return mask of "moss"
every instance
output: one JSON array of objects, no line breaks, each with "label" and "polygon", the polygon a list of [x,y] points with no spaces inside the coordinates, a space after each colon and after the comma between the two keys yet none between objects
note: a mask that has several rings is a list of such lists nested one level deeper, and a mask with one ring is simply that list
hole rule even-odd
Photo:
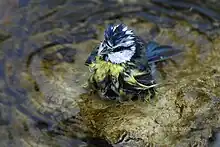
[{"label": "moss", "polygon": [[2,30],[0,30],[0,43],[5,40],[11,37],[10,36],[10,35]]}]

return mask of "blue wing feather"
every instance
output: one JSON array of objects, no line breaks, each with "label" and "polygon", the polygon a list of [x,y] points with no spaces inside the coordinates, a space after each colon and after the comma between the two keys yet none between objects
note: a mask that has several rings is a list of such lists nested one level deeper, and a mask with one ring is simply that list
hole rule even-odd
[{"label": "blue wing feather", "polygon": [[173,46],[164,45],[160,45],[157,43],[153,41],[149,42],[146,46],[146,55],[148,59],[149,64],[158,62],[166,60],[173,57],[174,56],[175,56],[182,52],[181,50],[171,47]]},{"label": "blue wing feather", "polygon": [[98,47],[94,49],[93,50],[90,54],[85,62],[85,65],[88,65],[93,63],[96,59],[96,57],[98,53],[98,48],[97,50]]}]

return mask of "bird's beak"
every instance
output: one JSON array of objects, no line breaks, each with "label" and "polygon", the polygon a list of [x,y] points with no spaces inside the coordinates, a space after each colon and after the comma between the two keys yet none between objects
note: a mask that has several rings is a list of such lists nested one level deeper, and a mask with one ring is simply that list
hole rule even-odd
[{"label": "bird's beak", "polygon": [[109,53],[109,49],[105,48],[107,49],[103,49],[99,54],[100,55],[105,55]]}]

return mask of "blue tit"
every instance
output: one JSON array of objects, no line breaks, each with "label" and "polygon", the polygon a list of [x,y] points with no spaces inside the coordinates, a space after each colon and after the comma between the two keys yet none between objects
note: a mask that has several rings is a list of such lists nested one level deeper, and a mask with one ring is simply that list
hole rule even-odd
[{"label": "blue tit", "polygon": [[123,24],[119,24],[117,25],[109,25],[104,33],[104,38],[101,42],[91,53],[85,63],[89,68],[92,72],[92,74],[88,81],[93,90],[97,91],[102,98],[107,99],[120,101],[137,99],[141,98],[141,99],[145,100],[147,96],[154,97],[155,93],[155,88],[157,85],[155,77],[152,75],[155,68],[155,63],[166,60],[181,52],[175,49],[170,46],[162,46],[155,42],[144,43],[133,31]]}]

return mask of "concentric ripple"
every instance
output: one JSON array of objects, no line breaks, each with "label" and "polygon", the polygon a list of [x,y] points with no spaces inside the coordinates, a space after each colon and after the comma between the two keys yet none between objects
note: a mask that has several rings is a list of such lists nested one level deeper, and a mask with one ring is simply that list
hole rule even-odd
[{"label": "concentric ripple", "polygon": [[[141,116],[135,117],[139,119],[129,120],[129,117],[134,118],[136,114],[132,115],[125,113],[122,120],[121,113],[113,111],[122,110],[127,107],[120,106],[120,108],[107,108],[109,111],[98,110],[90,110],[90,100],[84,102],[79,96],[87,91],[83,90],[83,85],[88,77],[88,73],[87,68],[83,66],[86,58],[91,50],[101,38],[103,29],[107,23],[122,21],[133,28],[145,41],[154,40],[163,44],[168,44],[187,51],[188,52],[194,52],[193,58],[190,64],[208,59],[210,52],[214,52],[219,34],[220,19],[216,7],[206,7],[198,2],[180,1],[176,2],[168,0],[137,1],[101,0],[60,0],[56,1],[42,0],[32,0],[28,6],[20,9],[9,24],[5,25],[0,25],[1,30],[0,35],[1,44],[0,67],[0,108],[0,119],[5,132],[0,139],[8,135],[13,141],[13,126],[19,126],[17,130],[29,130],[33,129],[32,135],[43,136],[45,130],[51,130],[57,125],[63,129],[67,136],[78,129],[74,124],[71,118],[76,119],[80,113],[85,117],[79,122],[86,121],[89,125],[93,123],[92,131],[97,135],[108,139],[112,143],[114,139],[118,141],[119,145],[127,145],[130,141],[133,146],[144,140],[140,135],[140,130],[134,128],[134,132],[128,123],[132,123],[141,128],[146,129],[138,120],[143,120]],[[55,140],[66,146],[71,146],[67,138],[58,140],[60,139]],[[36,141],[28,141],[33,146],[41,143],[36,136]],[[172,77],[176,68],[171,68],[167,78]],[[182,58],[175,59],[177,68],[182,63]],[[115,120],[116,124],[120,124],[121,128],[115,125],[111,126],[110,121],[114,122],[116,116],[120,120]],[[120,132],[118,138],[112,138],[111,133]],[[89,134],[87,129],[84,125],[81,130]],[[122,128],[128,132],[125,136],[121,131]],[[99,107],[102,103],[96,102],[94,107]],[[114,128],[115,130],[106,130],[106,128]],[[96,118],[105,115],[103,119]],[[111,116],[105,112],[112,112]],[[104,112],[97,114],[92,112]],[[16,138],[19,134],[14,133]],[[36,130],[41,130],[35,134]],[[168,113],[172,111],[165,110]],[[70,123],[61,123],[65,121]],[[172,113],[176,114],[173,109]],[[15,140],[20,143],[23,142]]]}]

